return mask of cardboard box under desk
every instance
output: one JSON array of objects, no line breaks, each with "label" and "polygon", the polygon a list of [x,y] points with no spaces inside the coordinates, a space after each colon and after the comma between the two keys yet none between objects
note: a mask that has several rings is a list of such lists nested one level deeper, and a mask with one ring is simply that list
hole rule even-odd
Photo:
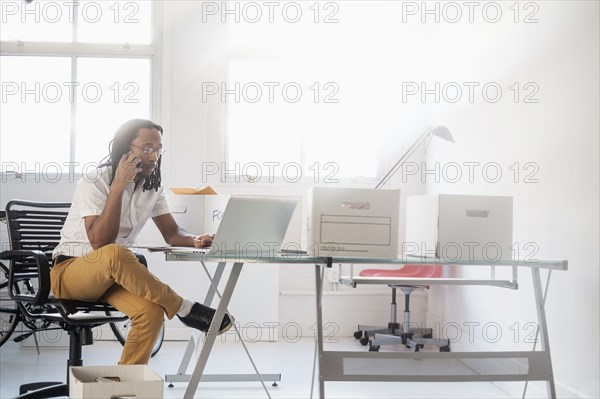
[{"label": "cardboard box under desk", "polygon": [[468,261],[485,260],[489,261],[512,260],[513,198],[509,196],[491,196],[436,194],[407,197],[407,210],[406,239],[403,250],[405,254],[424,257],[429,257],[452,261]]},{"label": "cardboard box under desk", "polygon": [[[69,395],[71,399],[80,399],[101,398],[106,399],[128,397],[139,399],[162,399],[164,395],[164,382],[162,378],[146,365],[117,365],[113,366],[83,366],[71,367],[69,371],[70,384],[69,391]],[[120,382],[94,382],[98,377],[119,377]]]}]

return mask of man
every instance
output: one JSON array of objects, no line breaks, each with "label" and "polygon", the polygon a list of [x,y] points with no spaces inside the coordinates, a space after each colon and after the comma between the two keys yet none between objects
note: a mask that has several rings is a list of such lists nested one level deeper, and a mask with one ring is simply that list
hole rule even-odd
[{"label": "man", "polygon": [[[145,364],[149,361],[154,343],[158,337],[165,315],[170,319],[177,315],[185,325],[207,332],[215,312],[212,308],[184,299],[150,273],[124,245],[132,243],[148,219],[152,218],[167,243],[174,246],[189,246],[202,247],[211,246],[213,235],[193,235],[179,227],[169,210],[161,183],[162,127],[148,120],[137,119],[126,122],[117,130],[111,143],[107,162],[100,165],[95,176],[84,176],[77,184],[71,207],[61,234],[61,241],[54,251],[53,257],[55,265],[51,270],[51,283],[54,296],[58,298],[91,301],[103,300],[128,316],[132,323],[119,364]],[[233,324],[233,318],[226,314],[219,328],[219,334],[228,330]]]}]

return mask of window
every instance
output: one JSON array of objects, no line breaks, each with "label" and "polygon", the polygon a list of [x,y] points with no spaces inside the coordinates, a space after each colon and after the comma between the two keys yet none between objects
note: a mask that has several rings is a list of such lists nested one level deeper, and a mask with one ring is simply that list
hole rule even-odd
[{"label": "window", "polygon": [[265,3],[236,3],[227,6],[213,7],[205,18],[210,22],[228,23],[228,39],[234,55],[228,62],[228,75],[225,83],[211,82],[205,84],[204,95],[210,100],[225,104],[227,115],[227,163],[230,176],[235,172],[250,181],[253,175],[282,177],[285,181],[296,181],[299,175],[315,183],[330,182],[350,178],[375,179],[378,171],[378,141],[375,137],[373,118],[368,116],[372,95],[364,91],[365,83],[355,75],[356,69],[367,71],[372,67],[352,49],[352,42],[357,33],[356,25],[349,23],[348,13],[353,12],[360,16],[361,8],[337,2],[291,2],[273,3],[271,8]]},{"label": "window", "polygon": [[229,66],[229,82],[220,88],[222,101],[227,104],[228,120],[228,169],[247,177],[257,174],[282,177],[289,182],[295,182],[304,177],[316,183],[335,183],[341,178],[375,177],[377,172],[375,142],[365,139],[364,131],[355,125],[356,119],[351,115],[346,115],[347,109],[339,104],[339,81],[311,79],[312,74],[298,72],[294,66],[280,62],[232,61]]},{"label": "window", "polygon": [[34,173],[67,173],[80,172],[90,165],[95,165],[108,154],[108,144],[118,126],[126,120],[134,118],[152,118],[152,103],[154,46],[152,42],[152,3],[147,1],[36,1],[30,2],[0,0],[2,19],[0,69],[2,117],[0,121],[0,158],[3,172]]}]

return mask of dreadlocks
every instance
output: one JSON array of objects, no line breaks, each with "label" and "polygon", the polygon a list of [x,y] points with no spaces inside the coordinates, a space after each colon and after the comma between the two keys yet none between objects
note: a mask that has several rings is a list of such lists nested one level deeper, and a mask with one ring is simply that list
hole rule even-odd
[{"label": "dreadlocks", "polygon": [[[109,144],[109,154],[101,162],[100,167],[107,166],[111,166],[111,172],[110,185],[113,181],[118,167],[119,162],[123,155],[130,151],[131,144],[138,134],[140,129],[148,128],[158,130],[162,136],[163,132],[162,127],[148,120],[142,119],[134,119],[124,123],[117,131]],[[144,182],[142,187],[144,191],[152,189],[157,191],[161,184],[161,173],[160,169],[161,163],[161,158],[159,158],[155,169],[150,176],[144,178]]]}]

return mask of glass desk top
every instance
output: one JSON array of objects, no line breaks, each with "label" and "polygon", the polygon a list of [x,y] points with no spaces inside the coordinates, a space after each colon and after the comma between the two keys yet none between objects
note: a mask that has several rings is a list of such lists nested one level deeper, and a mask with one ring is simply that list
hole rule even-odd
[{"label": "glass desk top", "polygon": [[241,263],[263,263],[322,264],[326,265],[337,264],[378,264],[395,265],[418,264],[426,265],[497,266],[512,266],[561,270],[568,270],[568,264],[566,260],[518,260],[512,261],[500,260],[496,261],[476,260],[453,260],[434,258],[423,258],[408,256],[394,259],[388,258],[383,258],[331,256],[315,256],[294,252],[270,254],[260,253],[235,253],[209,254],[198,251],[193,248],[174,248],[164,250],[167,260],[188,260],[212,262]]}]

